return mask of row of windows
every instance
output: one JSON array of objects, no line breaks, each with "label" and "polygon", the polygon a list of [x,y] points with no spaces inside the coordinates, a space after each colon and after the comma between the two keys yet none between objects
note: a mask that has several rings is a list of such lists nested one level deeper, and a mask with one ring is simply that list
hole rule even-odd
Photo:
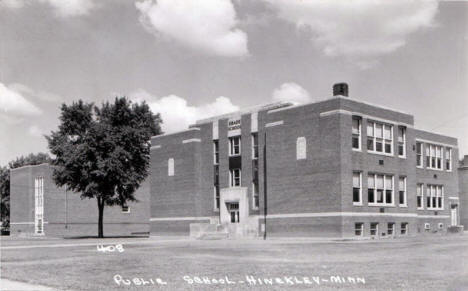
[{"label": "row of windows", "polygon": [[[371,236],[379,236],[379,223],[375,222],[370,222],[369,232]],[[363,236],[364,234],[364,223],[360,222],[356,222],[358,223],[355,223],[355,235],[358,236]],[[393,222],[386,223],[387,229],[386,235],[391,236],[395,235],[395,225],[397,225]],[[400,235],[407,235],[409,231],[409,224],[406,222],[402,222],[400,225]],[[385,233],[382,234],[385,235]]]},{"label": "row of windows", "polygon": [[[394,206],[394,176],[392,175],[370,173],[368,176],[368,205],[373,206]],[[363,205],[362,194],[362,172],[353,172],[353,205]],[[398,204],[402,207],[407,207],[407,202],[406,177],[399,177],[398,182]]]},{"label": "row of windows", "polygon": [[433,185],[429,184],[425,187],[423,183],[417,183],[417,209],[424,209],[423,200],[424,202],[424,187],[426,190],[426,209],[435,210],[442,210],[444,207],[443,199],[444,197],[444,187],[441,185]]},{"label": "row of windows", "polygon": [[[383,123],[374,121],[368,120],[367,125],[367,151],[373,153],[377,153],[389,155],[393,155],[394,151],[393,146],[393,125]],[[360,117],[353,117],[352,122],[352,148],[355,150],[361,150],[362,120]],[[402,157],[406,157],[406,128],[402,126],[398,126],[398,156]]]},{"label": "row of windows", "polygon": [[425,154],[426,158],[425,167],[429,169],[441,170],[445,170],[450,171],[452,170],[452,149],[448,147],[446,148],[440,145],[429,144],[425,144],[421,142],[416,142],[416,163],[417,167],[422,168],[424,167],[424,163],[423,154],[424,153],[423,149],[425,146]]}]

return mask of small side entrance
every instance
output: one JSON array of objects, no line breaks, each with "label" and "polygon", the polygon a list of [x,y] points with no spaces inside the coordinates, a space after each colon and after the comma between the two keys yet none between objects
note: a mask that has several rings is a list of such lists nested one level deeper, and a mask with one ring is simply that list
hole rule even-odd
[{"label": "small side entrance", "polygon": [[239,209],[239,202],[230,202],[226,204],[230,218],[230,223],[238,223],[240,222]]},{"label": "small side entrance", "polygon": [[458,206],[457,204],[452,204],[451,207],[451,226],[457,226],[458,224],[457,214]]}]

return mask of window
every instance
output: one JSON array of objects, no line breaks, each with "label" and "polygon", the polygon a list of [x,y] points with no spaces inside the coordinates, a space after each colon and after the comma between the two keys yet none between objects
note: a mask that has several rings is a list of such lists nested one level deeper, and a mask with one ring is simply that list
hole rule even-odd
[{"label": "window", "polygon": [[444,191],[443,186],[439,185],[427,185],[426,189],[426,193],[427,209],[439,209],[439,210],[443,209],[443,203]]},{"label": "window", "polygon": [[43,222],[44,200],[44,178],[42,177],[39,177],[35,178],[35,186],[34,190],[35,194],[35,231],[36,234],[43,234]]},{"label": "window", "polygon": [[214,163],[215,165],[219,164],[219,144],[218,140],[214,140],[213,143],[213,147]]},{"label": "window", "polygon": [[430,223],[425,223],[424,225],[424,229],[427,231],[430,230]]},{"label": "window", "polygon": [[241,137],[239,136],[235,137],[233,137],[229,138],[229,156],[233,156],[240,155],[241,153]]},{"label": "window", "polygon": [[445,160],[446,166],[445,166],[447,171],[451,171],[452,169],[452,149],[450,148],[446,148],[445,153]]},{"label": "window", "polygon": [[393,154],[393,126],[391,125],[370,121],[368,121],[367,130],[368,139],[367,142],[367,147],[369,152],[389,154]]},{"label": "window", "polygon": [[127,204],[123,204],[121,207],[122,214],[123,213],[130,213],[130,208]]},{"label": "window", "polygon": [[406,177],[400,177],[399,180],[399,205],[402,206],[407,206],[407,200],[406,181]]},{"label": "window", "polygon": [[399,126],[398,129],[398,153],[399,157],[406,157],[406,128],[402,126]]},{"label": "window", "polygon": [[353,172],[353,204],[356,205],[362,205],[362,176],[361,172]]},{"label": "window", "polygon": [[298,137],[296,143],[296,159],[298,160],[302,159],[306,159],[306,138],[304,137]]},{"label": "window", "polygon": [[355,223],[355,235],[358,236],[363,236],[364,228],[364,223]]},{"label": "window", "polygon": [[253,133],[252,136],[252,159],[257,159],[258,157],[258,135],[257,133]]},{"label": "window", "polygon": [[375,174],[368,174],[368,201],[369,205],[374,206],[378,206],[393,205],[393,176],[389,175]]},{"label": "window", "polygon": [[388,226],[387,233],[389,236],[393,236],[395,233],[394,231],[395,227],[395,223],[388,223]]},{"label": "window", "polygon": [[423,184],[419,183],[417,185],[417,209],[423,209]]},{"label": "window", "polygon": [[213,143],[214,167],[213,165],[214,181],[214,185],[213,189],[214,193],[214,209],[215,211],[219,210],[220,202],[220,198],[219,177],[219,141],[214,139]]},{"label": "window", "polygon": [[358,117],[353,117],[352,120],[352,148],[355,150],[361,150],[361,119]]},{"label": "window", "polygon": [[407,222],[403,222],[402,224],[401,222],[401,227],[400,231],[401,235],[407,235],[408,233],[408,224]]},{"label": "window", "polygon": [[253,209],[258,209],[259,207],[259,194],[258,183],[252,183],[252,189],[253,205]]},{"label": "window", "polygon": [[378,223],[374,222],[372,223],[370,223],[370,235],[373,236],[377,236],[378,234]]},{"label": "window", "polygon": [[423,168],[423,144],[424,143],[418,142],[416,144],[416,163],[417,167]]},{"label": "window", "polygon": [[235,169],[231,169],[230,172],[230,186],[232,187],[236,187],[241,186],[241,169],[237,168]]},{"label": "window", "polygon": [[433,169],[442,170],[442,164],[443,150],[442,146],[434,145],[430,144],[426,144],[426,167],[430,169]]},{"label": "window", "polygon": [[219,186],[215,186],[213,187],[214,191],[214,211],[219,210],[220,204],[220,195]]},{"label": "window", "polygon": [[169,158],[168,161],[168,176],[174,176],[174,160],[173,158]]}]

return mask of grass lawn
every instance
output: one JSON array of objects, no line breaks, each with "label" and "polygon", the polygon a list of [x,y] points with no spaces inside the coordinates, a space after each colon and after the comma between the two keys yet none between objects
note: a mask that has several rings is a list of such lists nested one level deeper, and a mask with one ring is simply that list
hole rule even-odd
[{"label": "grass lawn", "polygon": [[[202,241],[160,238],[138,239],[24,239],[2,238],[1,261],[1,274],[2,278],[55,287],[59,289],[88,290],[301,290],[363,290],[468,290],[468,235],[442,237],[395,239],[376,241],[316,241],[305,239],[292,239],[250,240],[240,241],[232,240]],[[124,252],[101,253],[97,251],[97,244],[109,245],[118,242],[123,242]],[[142,278],[136,281],[121,281],[119,286],[114,279],[115,274],[124,279]],[[196,280],[195,275],[212,283],[189,283],[190,280]],[[364,278],[365,282],[354,283],[347,278]],[[343,282],[331,282],[331,276],[339,276]],[[255,285],[246,281],[246,275],[257,280]],[[158,285],[157,278],[161,279],[167,285]],[[135,284],[142,283],[141,279],[149,283],[144,286]],[[226,284],[226,275],[229,280],[236,284]],[[213,284],[213,279],[217,280],[217,284]],[[220,279],[225,280],[223,285]],[[124,282],[132,284],[127,286]]]}]

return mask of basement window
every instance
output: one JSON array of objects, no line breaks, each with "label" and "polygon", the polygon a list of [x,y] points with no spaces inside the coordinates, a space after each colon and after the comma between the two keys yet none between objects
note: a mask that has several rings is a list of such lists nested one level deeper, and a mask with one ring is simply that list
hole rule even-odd
[{"label": "basement window", "polygon": [[130,213],[130,207],[126,204],[125,204],[121,206],[121,209],[122,213]]},{"label": "basement window", "polygon": [[407,235],[408,233],[408,224],[407,222],[403,222],[402,224],[401,222],[401,230],[400,228],[401,235]]},{"label": "basement window", "polygon": [[358,236],[363,236],[364,228],[364,223],[355,223],[355,235]]},{"label": "basement window", "polygon": [[374,222],[372,223],[370,223],[370,235],[373,236],[377,236],[378,234],[378,223]]}]

